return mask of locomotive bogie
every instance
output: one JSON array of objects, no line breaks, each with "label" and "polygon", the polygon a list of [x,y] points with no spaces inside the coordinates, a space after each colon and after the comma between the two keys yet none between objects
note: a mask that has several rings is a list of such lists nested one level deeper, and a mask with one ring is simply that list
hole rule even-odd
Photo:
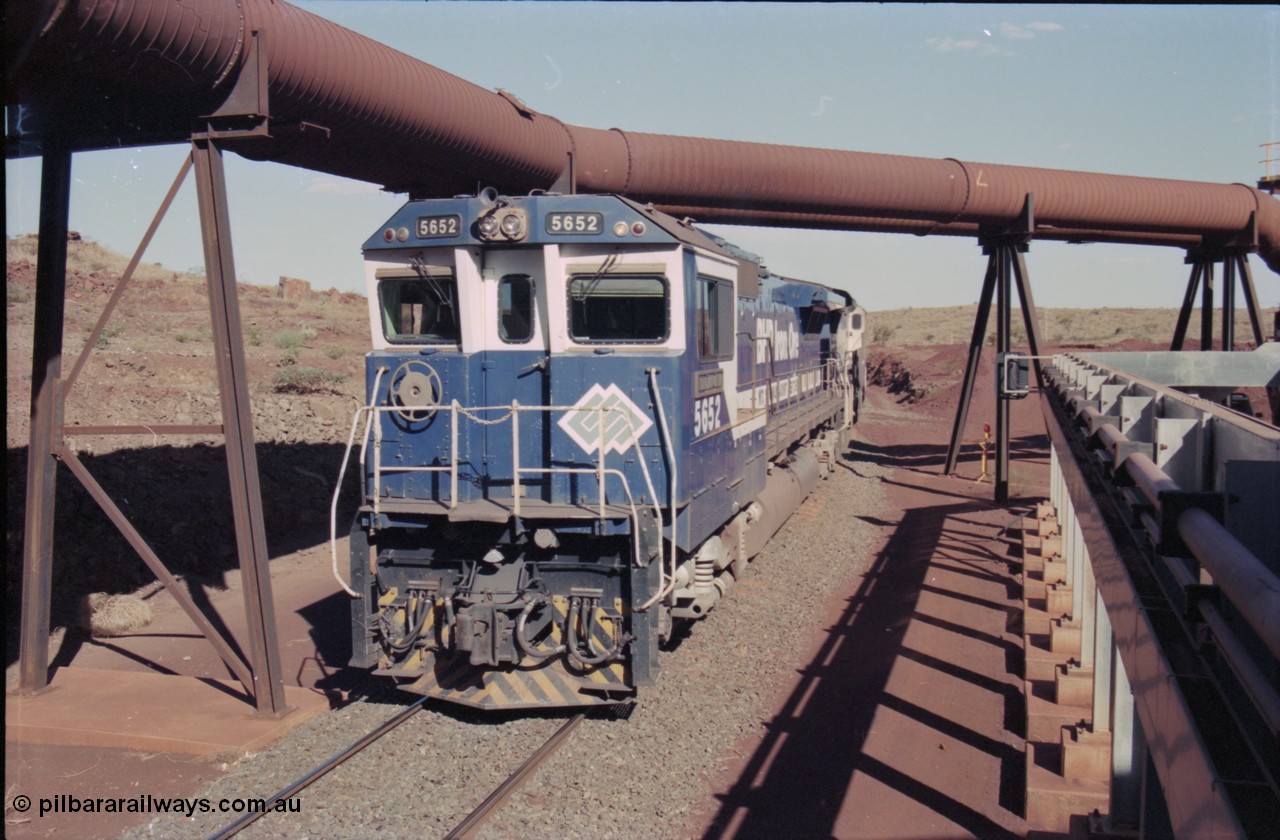
[{"label": "locomotive bogie", "polygon": [[353,663],[407,682],[408,690],[484,708],[586,705],[624,700],[659,675],[659,644],[671,637],[673,622],[705,617],[817,480],[820,462],[830,465],[846,441],[861,384],[852,341],[861,336],[861,313],[846,293],[770,275],[753,257],[682,222],[615,196],[534,196],[510,199],[484,193],[474,198],[411,202],[365,245],[373,348],[366,360],[367,392],[360,456],[363,501],[351,534]]}]

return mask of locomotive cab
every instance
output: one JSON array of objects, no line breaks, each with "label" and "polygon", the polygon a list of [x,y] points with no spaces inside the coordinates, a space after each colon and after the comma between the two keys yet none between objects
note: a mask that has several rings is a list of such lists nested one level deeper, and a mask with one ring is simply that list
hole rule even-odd
[{"label": "locomotive cab", "polygon": [[[372,350],[366,358],[366,402],[357,415],[363,500],[351,532],[353,663],[406,681],[406,689],[477,707],[571,706],[618,702],[658,677],[658,647],[676,620],[703,616],[790,510],[785,499],[816,479],[818,458],[805,443],[838,441],[846,433],[855,389],[846,353],[831,346],[831,330],[848,306],[836,306],[829,289],[768,276],[756,259],[683,223],[620,197],[536,195],[520,198],[478,197],[410,202],[365,244]],[[770,491],[772,472],[788,479]]]}]

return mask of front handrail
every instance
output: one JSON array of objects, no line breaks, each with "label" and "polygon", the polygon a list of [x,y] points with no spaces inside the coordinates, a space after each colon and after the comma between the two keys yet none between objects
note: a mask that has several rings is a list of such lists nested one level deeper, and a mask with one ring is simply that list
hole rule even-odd
[{"label": "front handrail", "polygon": [[[615,406],[530,406],[514,401],[509,405],[465,407],[455,400],[433,410],[449,414],[450,451],[447,464],[425,464],[403,465],[387,464],[383,456],[383,424],[376,419],[382,414],[404,411],[400,406],[371,404],[362,406],[356,411],[331,510],[330,531],[335,579],[349,595],[361,598],[338,576],[336,534],[337,499],[354,446],[355,437],[362,418],[368,421],[361,439],[359,459],[362,475],[369,476],[371,442],[373,451],[372,476],[372,508],[375,516],[380,515],[384,475],[395,473],[445,473],[449,474],[450,494],[445,506],[451,511],[459,505],[459,428],[462,418],[486,426],[512,421],[512,492],[511,515],[519,517],[523,514],[521,477],[537,475],[593,475],[597,478],[596,496],[597,517],[607,518],[607,488],[609,477],[618,480],[631,523],[636,562],[642,564],[639,509],[627,475],[622,470],[607,467],[605,461],[608,455],[604,439],[606,420],[620,417],[630,430],[631,443],[626,450],[633,451],[652,502],[655,520],[661,525],[662,510],[631,414]],[[591,467],[522,467],[519,418],[521,414],[535,412],[547,415],[582,411],[598,413],[598,452]],[[667,577],[669,561],[659,539],[658,558],[662,577]],[[386,369],[379,368],[372,393],[377,395],[379,382]],[[485,417],[491,412],[504,412],[500,417]],[[675,498],[671,503],[673,527]]]}]

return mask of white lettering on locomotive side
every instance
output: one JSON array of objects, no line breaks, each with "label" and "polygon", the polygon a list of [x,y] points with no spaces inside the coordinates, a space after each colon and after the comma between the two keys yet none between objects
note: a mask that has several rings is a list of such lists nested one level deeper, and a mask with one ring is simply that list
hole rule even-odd
[{"label": "white lettering on locomotive side", "polygon": [[786,361],[799,358],[800,333],[793,317],[789,315],[780,319],[764,315],[756,321],[755,364],[764,364],[770,361]]},{"label": "white lettering on locomotive side", "polygon": [[722,425],[721,409],[722,403],[722,394],[718,394],[694,401],[694,438],[701,437],[714,431]]},{"label": "white lettering on locomotive side", "polygon": [[740,392],[739,397],[742,404],[756,410],[772,407],[792,399],[802,397],[823,389],[823,379],[821,370],[810,370],[781,377],[766,384],[757,385],[754,389]]}]

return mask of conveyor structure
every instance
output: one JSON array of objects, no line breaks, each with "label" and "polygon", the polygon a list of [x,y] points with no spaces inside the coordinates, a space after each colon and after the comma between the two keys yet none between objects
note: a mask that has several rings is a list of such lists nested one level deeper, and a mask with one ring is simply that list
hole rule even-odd
[{"label": "conveyor structure", "polygon": [[1045,596],[1063,605],[1063,615],[1049,630],[1080,633],[1080,656],[1060,669],[1059,681],[1083,675],[1093,680],[1092,718],[1063,736],[1063,744],[1110,741],[1110,814],[1094,816],[1095,828],[1138,830],[1138,836],[1162,836],[1161,824],[1178,837],[1267,837],[1280,821],[1280,697],[1277,693],[1280,641],[1280,430],[1249,412],[1229,408],[1215,401],[1238,387],[1276,388],[1280,383],[1280,344],[1271,342],[1248,354],[1112,353],[1056,356],[1047,367],[1043,406],[1052,441],[1052,502],[1060,528],[1064,579]]}]

